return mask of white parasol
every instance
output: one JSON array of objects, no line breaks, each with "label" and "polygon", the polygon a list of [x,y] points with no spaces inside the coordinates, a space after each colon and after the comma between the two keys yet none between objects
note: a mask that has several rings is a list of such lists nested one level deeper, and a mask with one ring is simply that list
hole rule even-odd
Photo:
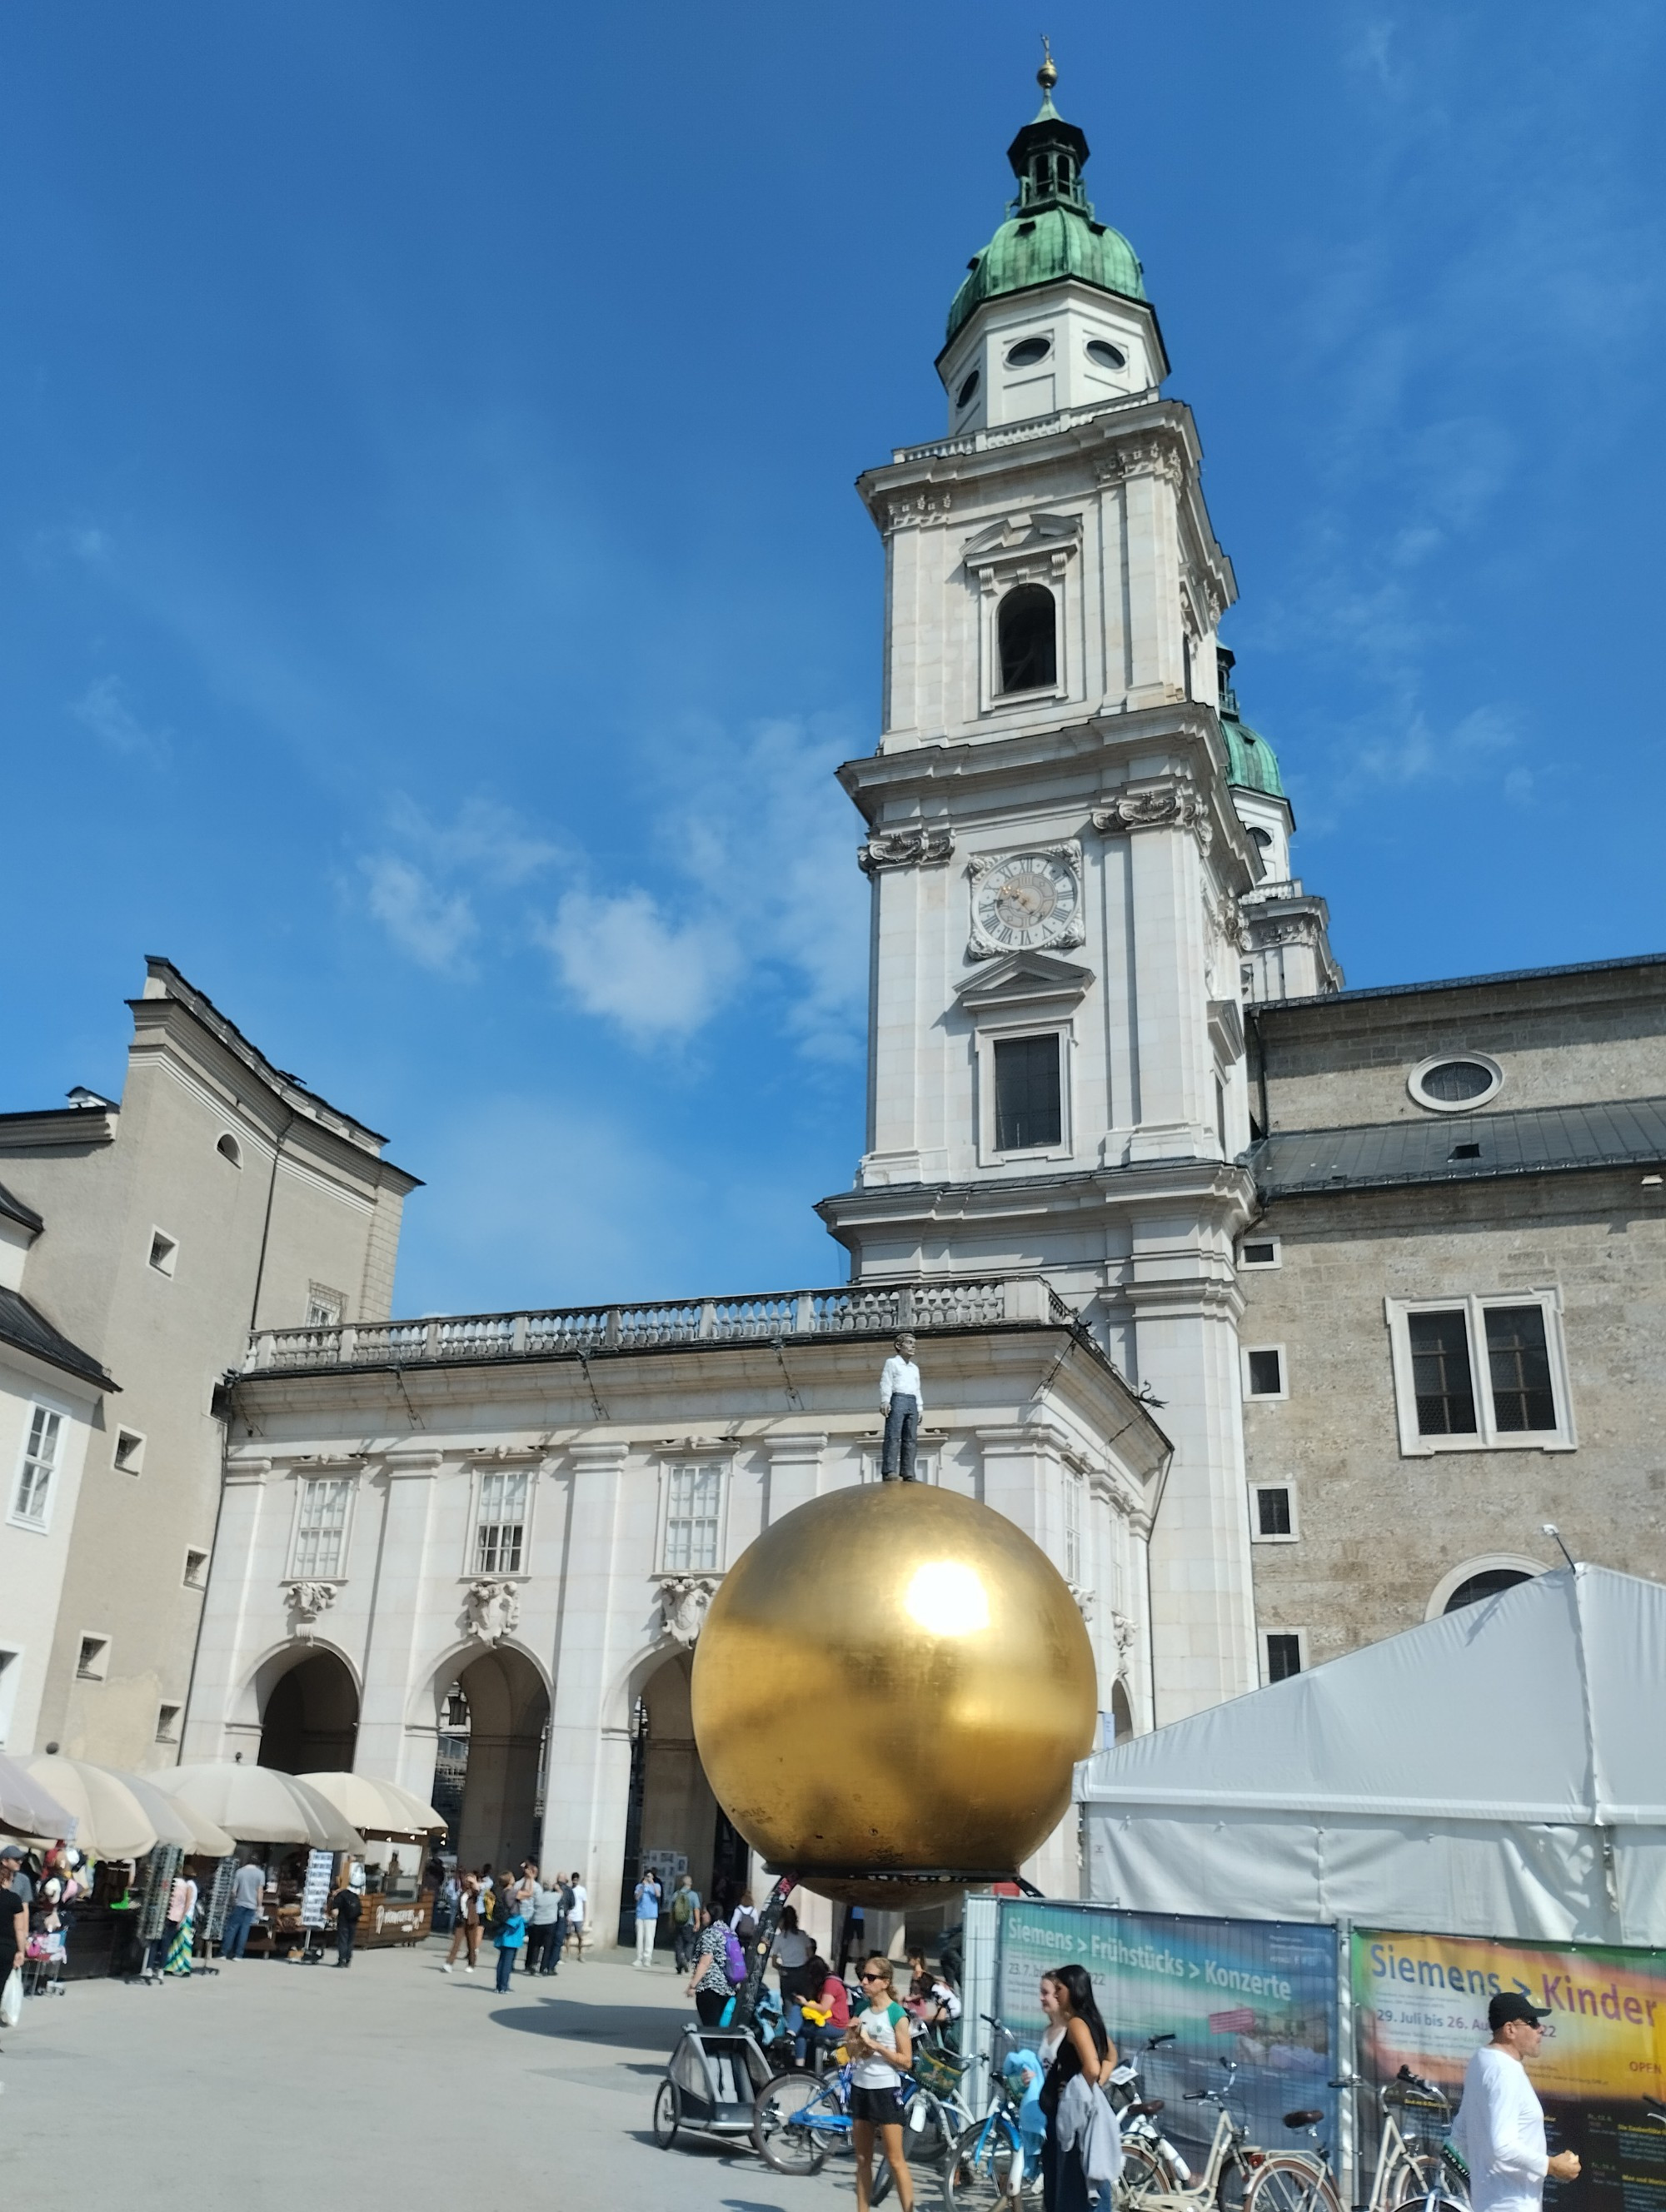
[{"label": "white parasol", "polygon": [[175,1802],[246,1841],[293,1844],[333,1850],[358,1850],[362,1840],[358,1832],[326,1798],[298,1777],[266,1766],[230,1762],[198,1762],[160,1771],[152,1779]]},{"label": "white parasol", "polygon": [[52,1796],[46,1787],[27,1772],[20,1760],[0,1753],[0,1828],[27,1836],[75,1840],[76,1821],[75,1813]]},{"label": "white parasol", "polygon": [[157,1785],[161,1777],[141,1777],[89,1761],[52,1754],[24,1753],[15,1763],[38,1787],[50,1791],[74,1816],[73,1838],[79,1847],[99,1856],[137,1860],[159,1843],[178,1845],[190,1853],[223,1857],[234,1849],[233,1838],[216,1826],[197,1819],[173,1802]]},{"label": "white parasol", "polygon": [[414,1838],[446,1829],[448,1822],[430,1804],[394,1783],[354,1772],[321,1770],[297,1777],[315,1790],[365,1834]]}]

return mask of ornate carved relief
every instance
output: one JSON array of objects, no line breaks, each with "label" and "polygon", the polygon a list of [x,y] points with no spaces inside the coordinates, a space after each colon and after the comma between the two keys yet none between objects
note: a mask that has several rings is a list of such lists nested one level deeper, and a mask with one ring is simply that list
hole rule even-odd
[{"label": "ornate carved relief", "polygon": [[1185,456],[1178,441],[1164,437],[1126,442],[1095,463],[1095,474],[1101,486],[1109,488],[1138,477],[1153,477],[1177,487],[1185,477]]},{"label": "ornate carved relief", "polygon": [[1208,851],[1213,832],[1204,799],[1191,780],[1184,777],[1122,793],[1107,805],[1092,810],[1092,826],[1104,835],[1121,834],[1145,829],[1177,828],[1193,830],[1203,852]]},{"label": "ornate carved relief", "polygon": [[657,1593],[664,1631],[684,1648],[691,1648],[697,1639],[719,1583],[714,1576],[676,1575],[661,1578]]},{"label": "ornate carved relief", "polygon": [[286,1583],[283,1586],[291,1616],[291,1633],[303,1635],[335,1601],[337,1593],[335,1584],[311,1580],[298,1580]]},{"label": "ornate carved relief", "polygon": [[890,502],[886,509],[885,527],[887,534],[903,528],[921,526],[946,515],[952,508],[952,494],[947,490],[934,492],[922,490],[914,495]]},{"label": "ornate carved relief", "polygon": [[1091,1620],[1095,1601],[1095,1593],[1071,1580],[1067,1585],[1085,1623]]},{"label": "ornate carved relief", "polygon": [[1116,1671],[1117,1678],[1124,1678],[1128,1675],[1129,1662],[1135,1639],[1135,1629],[1133,1621],[1120,1611],[1113,1610],[1110,1617],[1116,1655]]},{"label": "ornate carved relief", "polygon": [[858,850],[859,866],[870,877],[882,869],[939,863],[950,858],[954,849],[953,832],[946,827],[912,825],[897,830],[874,833]]},{"label": "ornate carved relief", "polygon": [[490,1647],[517,1628],[520,1614],[519,1590],[513,1582],[489,1578],[471,1583],[465,1595],[464,1607],[465,1632]]}]

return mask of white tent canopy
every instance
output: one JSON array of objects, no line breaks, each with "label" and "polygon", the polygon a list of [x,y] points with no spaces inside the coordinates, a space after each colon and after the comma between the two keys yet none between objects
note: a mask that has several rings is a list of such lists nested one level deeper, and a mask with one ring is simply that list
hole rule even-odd
[{"label": "white tent canopy", "polygon": [[1584,1565],[1536,1577],[1485,1601],[1094,1756],[1079,1769],[1093,1898],[1135,1909],[1369,1924],[1444,1932],[1631,1943],[1666,1943],[1666,1586]]}]

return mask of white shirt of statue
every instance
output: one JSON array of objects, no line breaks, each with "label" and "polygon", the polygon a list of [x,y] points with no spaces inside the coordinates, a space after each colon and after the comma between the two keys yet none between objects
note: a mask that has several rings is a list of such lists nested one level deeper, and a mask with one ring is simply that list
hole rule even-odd
[{"label": "white shirt of statue", "polygon": [[889,1410],[894,1395],[911,1395],[915,1398],[918,1410],[924,1411],[919,1369],[915,1362],[895,1353],[885,1361],[880,1381],[880,1403],[882,1410]]}]

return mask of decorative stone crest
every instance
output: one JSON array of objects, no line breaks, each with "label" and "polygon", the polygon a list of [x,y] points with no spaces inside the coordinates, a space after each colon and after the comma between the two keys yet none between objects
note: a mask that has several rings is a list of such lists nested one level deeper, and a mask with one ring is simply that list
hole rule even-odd
[{"label": "decorative stone crest", "polygon": [[1207,853],[1212,833],[1204,801],[1194,783],[1186,777],[1124,792],[1105,805],[1092,810],[1092,826],[1103,835],[1122,834],[1144,829],[1177,828],[1193,830]]},{"label": "decorative stone crest", "polygon": [[710,1576],[674,1575],[660,1578],[657,1594],[665,1632],[685,1649],[691,1649],[703,1628],[706,1615],[717,1588],[717,1579]]},{"label": "decorative stone crest", "polygon": [[1071,1580],[1067,1585],[1085,1623],[1091,1621],[1095,1601],[1094,1592]]},{"label": "decorative stone crest", "polygon": [[885,527],[888,532],[907,527],[920,526],[946,515],[952,507],[952,494],[946,490],[934,493],[922,490],[910,497],[890,501],[886,510]]},{"label": "decorative stone crest", "polygon": [[873,834],[858,850],[859,866],[871,877],[882,869],[939,863],[950,859],[954,848],[953,833],[949,828],[921,824]]},{"label": "decorative stone crest", "polygon": [[1185,460],[1178,441],[1167,438],[1128,441],[1094,464],[1096,476],[1101,486],[1110,487],[1136,477],[1153,477],[1177,487],[1184,480]]},{"label": "decorative stone crest", "polygon": [[291,1615],[291,1632],[299,1635],[305,1633],[335,1602],[337,1593],[336,1585],[314,1580],[295,1580],[283,1585]]},{"label": "decorative stone crest", "polygon": [[1119,1611],[1112,1610],[1110,1618],[1116,1653],[1116,1674],[1119,1678],[1126,1676],[1135,1638],[1134,1625],[1129,1618]]},{"label": "decorative stone crest", "polygon": [[515,1583],[506,1580],[487,1579],[471,1583],[465,1595],[464,1607],[467,1633],[490,1647],[517,1628],[520,1616],[519,1589]]}]

